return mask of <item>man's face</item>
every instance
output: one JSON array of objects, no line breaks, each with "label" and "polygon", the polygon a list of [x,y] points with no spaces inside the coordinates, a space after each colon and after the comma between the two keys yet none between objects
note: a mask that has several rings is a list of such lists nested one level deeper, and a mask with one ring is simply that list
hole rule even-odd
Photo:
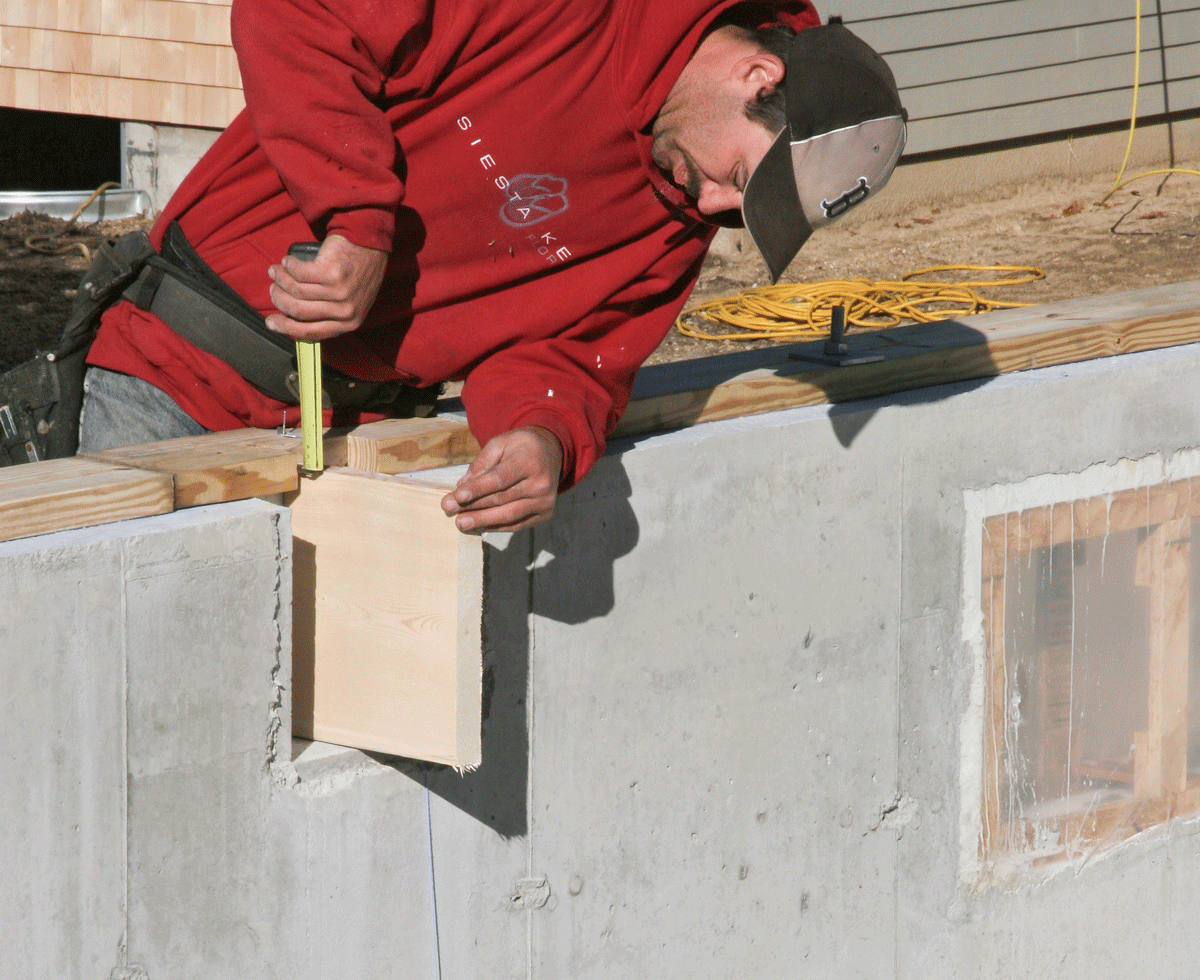
[{"label": "man's face", "polygon": [[[710,55],[703,45],[672,88],[653,124],[653,160],[666,176],[696,202],[697,209],[706,216],[740,208],[742,192],[749,177],[773,143],[775,137],[759,123],[745,116],[744,103],[764,84],[774,81],[748,57],[738,58],[739,50],[726,54],[724,61]],[[724,41],[717,32],[705,44]]]}]

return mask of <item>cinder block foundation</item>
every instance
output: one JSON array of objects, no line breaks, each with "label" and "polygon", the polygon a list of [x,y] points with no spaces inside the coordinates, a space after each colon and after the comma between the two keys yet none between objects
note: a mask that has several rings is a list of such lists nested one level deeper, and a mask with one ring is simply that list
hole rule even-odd
[{"label": "cinder block foundation", "polygon": [[1190,979],[1200,938],[1200,819],[1177,816],[1110,846],[995,877],[979,865],[982,697],[980,692],[979,523],[1009,489],[1048,479],[1086,497],[1100,471],[1176,475],[1200,445],[1200,346],[1188,346],[707,425],[618,443],[543,529],[485,540],[483,765],[470,774],[296,740],[287,753],[290,565],[287,511],[262,503],[229,504],[0,545],[6,796],[0,841],[18,863],[0,886],[0,910],[16,938],[11,956],[30,975],[105,977],[139,965],[148,978],[649,977],[1080,978],[1132,976]]}]

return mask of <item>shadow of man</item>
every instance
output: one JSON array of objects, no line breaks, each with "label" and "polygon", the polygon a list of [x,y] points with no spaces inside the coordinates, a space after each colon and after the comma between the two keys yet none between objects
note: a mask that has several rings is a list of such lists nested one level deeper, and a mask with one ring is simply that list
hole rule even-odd
[{"label": "shadow of man", "polygon": [[381,759],[425,786],[438,796],[506,838],[522,836],[528,831],[527,794],[530,750],[528,696],[530,682],[531,622],[534,616],[571,625],[607,615],[614,610],[614,563],[635,548],[639,534],[637,519],[630,502],[631,486],[620,456],[602,458],[582,485],[559,499],[554,518],[545,526],[511,535],[487,535],[484,546],[483,676],[481,766],[462,775],[447,767],[396,759]]},{"label": "shadow of man", "polygon": [[839,359],[825,355],[825,340],[784,345],[644,368],[637,376],[629,408],[613,436],[625,437],[686,427],[703,422],[809,405],[832,404],[831,421],[840,443],[847,448],[864,428],[874,410],[864,414],[861,405],[848,410],[841,405],[903,392],[906,403],[934,401],[981,386],[1000,373],[989,349],[986,333],[962,320],[947,320],[846,335],[846,354]]}]

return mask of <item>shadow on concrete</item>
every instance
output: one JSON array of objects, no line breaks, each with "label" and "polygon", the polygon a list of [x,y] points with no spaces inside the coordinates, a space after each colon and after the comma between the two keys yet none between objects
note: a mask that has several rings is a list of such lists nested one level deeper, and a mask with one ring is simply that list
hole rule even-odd
[{"label": "shadow on concrete", "polygon": [[[954,319],[846,335],[846,364],[839,365],[825,355],[825,340],[776,346],[646,368],[637,377],[632,400],[645,403],[634,406],[631,412],[646,415],[645,404],[661,404],[664,418],[652,431],[683,428],[701,422],[722,385],[729,386],[724,394],[733,416],[755,414],[755,402],[770,403],[770,376],[795,378],[821,390],[826,395],[834,435],[847,449],[866,426],[885,395],[907,404],[936,401],[981,386],[1000,373],[987,347],[987,335],[963,321]],[[744,391],[731,395],[734,381],[744,382]],[[867,401],[876,403],[864,411]]]},{"label": "shadow on concrete", "polygon": [[530,607],[530,565],[532,561],[533,535],[528,531],[512,535],[503,547],[484,541],[484,593],[486,597],[482,626],[483,656],[481,766],[463,774],[449,767],[390,757],[377,757],[379,761],[425,786],[426,782],[430,791],[507,839],[524,835],[528,829],[527,792],[529,761],[528,719],[526,709],[530,659],[529,615]]},{"label": "shadow on concrete", "polygon": [[614,566],[616,559],[632,551],[639,538],[639,527],[629,499],[633,490],[620,457],[603,458],[583,485],[559,499],[554,519],[538,529],[484,540],[484,571],[482,761],[478,769],[461,775],[448,767],[386,757],[375,757],[422,785],[428,780],[428,790],[506,838],[523,836],[528,828],[527,793],[530,749],[527,702],[531,653],[530,616],[572,625],[609,614],[614,608]]},{"label": "shadow on concrete", "polygon": [[617,559],[631,552],[639,540],[639,526],[630,501],[632,488],[621,457],[612,455],[599,461],[582,485],[560,498],[553,521],[538,530],[535,541],[538,550],[533,563],[532,610],[536,615],[552,621],[573,625],[608,615],[614,608],[614,566]]},{"label": "shadow on concrete", "polygon": [[315,545],[298,537],[293,537],[292,698],[293,732],[310,739],[314,729],[315,647],[316,566]]},{"label": "shadow on concrete", "polygon": [[[447,767],[391,758],[381,759],[505,838],[523,836],[528,829],[527,794],[530,751],[527,698],[530,679],[531,617],[574,626],[615,612],[614,563],[636,547],[641,533],[631,501],[632,489],[621,455],[603,457],[583,484],[559,499],[553,520],[539,528],[509,536],[491,536],[484,543],[483,690],[482,763],[476,770],[461,774]],[[935,402],[979,387],[999,373],[988,351],[983,333],[956,320],[851,336],[851,355],[882,353],[882,358],[872,363],[841,367],[789,358],[789,353],[820,351],[822,341],[707,359],[698,372],[693,365],[670,365],[674,376],[659,373],[658,382],[704,396],[748,371],[766,368],[781,376],[801,375],[828,395],[830,421],[838,441],[848,449],[881,406]],[[672,427],[685,427],[700,418],[707,397],[698,397],[694,416],[676,413]],[[703,387],[693,383],[699,375],[707,382]]]}]

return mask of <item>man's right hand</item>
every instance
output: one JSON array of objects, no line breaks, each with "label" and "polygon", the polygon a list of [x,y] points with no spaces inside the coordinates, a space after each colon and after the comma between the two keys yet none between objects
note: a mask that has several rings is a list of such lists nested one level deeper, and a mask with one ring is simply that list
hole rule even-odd
[{"label": "man's right hand", "polygon": [[287,256],[268,270],[271,278],[270,297],[280,313],[268,316],[265,321],[271,329],[301,340],[323,340],[353,331],[361,326],[375,299],[382,282],[388,259],[387,252],[355,245],[339,235],[331,234],[325,239],[315,260],[307,262],[293,256]]}]

